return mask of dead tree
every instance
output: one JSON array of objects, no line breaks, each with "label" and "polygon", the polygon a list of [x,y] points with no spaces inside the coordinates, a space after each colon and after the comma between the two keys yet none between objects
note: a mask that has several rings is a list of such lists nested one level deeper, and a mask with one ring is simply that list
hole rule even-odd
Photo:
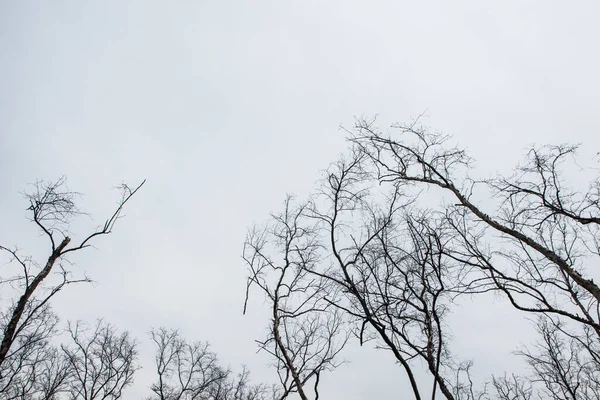
[{"label": "dead tree", "polygon": [[72,344],[61,346],[71,371],[71,378],[68,385],[69,398],[75,400],[102,400],[106,399],[115,400],[121,398],[123,390],[133,383],[133,377],[135,372],[139,367],[137,363],[137,342],[126,332],[119,334],[113,326],[99,319],[93,329],[89,329],[84,323],[80,322],[74,324],[68,323],[68,330]]}]

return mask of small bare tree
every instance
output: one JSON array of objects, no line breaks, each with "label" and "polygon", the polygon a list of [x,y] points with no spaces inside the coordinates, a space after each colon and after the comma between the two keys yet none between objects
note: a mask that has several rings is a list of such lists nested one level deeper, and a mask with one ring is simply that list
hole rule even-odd
[{"label": "small bare tree", "polygon": [[69,323],[67,329],[73,344],[61,346],[67,360],[71,373],[68,389],[70,399],[77,400],[102,400],[106,399],[115,400],[121,398],[123,390],[133,383],[134,372],[139,368],[137,364],[137,342],[126,332],[119,334],[113,326],[99,319],[93,329],[89,329],[84,323],[80,322],[73,324]]},{"label": "small bare tree", "polygon": [[[26,399],[33,400],[54,399],[66,390],[69,382],[70,370],[62,353],[48,342],[56,332],[58,320],[47,305],[40,309],[31,319],[15,344],[2,367],[2,379],[0,389],[0,399]],[[28,306],[35,307],[35,303]]]},{"label": "small bare tree", "polygon": [[156,353],[155,360],[156,364],[157,380],[151,387],[153,394],[148,400],[192,400],[196,399],[225,400],[265,400],[269,398],[270,391],[263,385],[250,385],[248,371],[244,368],[238,376],[233,377],[231,371],[219,365],[216,354],[211,351],[208,343],[200,342],[189,343],[181,337],[178,331],[163,328],[151,331],[151,337],[156,347]]},{"label": "small bare tree", "polygon": [[532,383],[527,379],[513,374],[509,376],[505,374],[503,377],[493,377],[491,382],[496,393],[497,399],[502,400],[529,400],[533,399],[534,392],[532,387]]},{"label": "small bare tree", "polygon": [[235,376],[229,375],[227,379],[219,381],[209,389],[210,393],[207,398],[211,400],[274,400],[278,398],[278,392],[276,388],[261,384],[251,384],[249,371],[244,366],[241,372]]},{"label": "small bare tree", "polygon": [[588,327],[584,336],[579,335],[579,332],[570,331],[560,320],[544,317],[538,319],[536,326],[540,337],[533,349],[526,349],[519,352],[526,360],[533,372],[533,380],[544,385],[539,391],[546,397],[555,400],[570,399],[593,400],[600,399],[600,373],[598,355],[599,343]]}]

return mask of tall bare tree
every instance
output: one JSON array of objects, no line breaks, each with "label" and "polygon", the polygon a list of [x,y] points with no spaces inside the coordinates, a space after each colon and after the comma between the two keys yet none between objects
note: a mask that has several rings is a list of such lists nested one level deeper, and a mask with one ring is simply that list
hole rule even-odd
[{"label": "tall bare tree", "polygon": [[[47,341],[55,332],[57,320],[49,307],[51,299],[67,285],[91,281],[85,276],[74,277],[68,258],[70,254],[87,248],[100,236],[110,234],[125,205],[144,183],[132,189],[126,185],[120,185],[122,195],[113,214],[103,223],[105,224],[73,245],[68,233],[70,224],[74,218],[82,214],[75,204],[77,193],[67,190],[65,177],[55,182],[39,182],[34,185],[34,190],[26,195],[31,220],[48,240],[50,254],[44,263],[38,263],[31,257],[23,255],[19,249],[0,245],[0,252],[7,254],[11,262],[9,266],[4,268],[0,280],[4,296],[0,318],[0,389],[3,393],[15,389],[18,380],[23,392],[25,387],[34,388],[25,384],[40,373],[39,367],[31,376],[33,367],[55,357],[56,349],[47,346]],[[64,380],[60,373],[55,378],[57,391]],[[48,349],[48,355],[41,354]],[[35,382],[41,382],[37,377]]]},{"label": "tall bare tree", "polygon": [[[244,249],[244,257],[250,272],[248,283],[247,298],[252,285],[257,286],[266,296],[272,305],[272,318],[267,338],[258,342],[261,348],[276,359],[276,367],[282,387],[281,399],[287,398],[289,394],[297,392],[301,399],[308,400],[309,396],[305,387],[309,381],[313,381],[314,398],[319,399],[318,388],[322,372],[334,369],[339,365],[338,354],[346,343],[348,337],[343,328],[344,320],[343,315],[335,310],[331,300],[335,296],[335,292],[324,279],[309,272],[319,261],[320,244],[315,230],[299,224],[307,205],[295,207],[292,198],[288,196],[283,214],[274,216],[274,225],[261,231],[256,230],[249,232]],[[283,261],[276,261],[281,253]]]},{"label": "tall bare tree", "polygon": [[[269,252],[255,251],[261,264],[246,256],[250,269],[250,280],[263,288],[274,310],[279,300],[274,294],[285,266],[269,260],[287,259],[290,251],[310,254],[309,262],[296,263],[293,276],[300,282],[319,282],[321,298],[333,307],[309,309],[305,316],[342,311],[350,329],[362,343],[369,340],[390,351],[401,367],[416,399],[440,396],[450,399],[518,398],[597,399],[600,333],[600,289],[591,277],[596,273],[589,267],[600,253],[600,179],[597,175],[582,191],[568,185],[563,174],[566,162],[573,159],[576,147],[563,145],[532,148],[523,164],[510,176],[479,180],[469,178],[472,161],[465,151],[448,145],[449,138],[420,127],[418,123],[394,126],[394,133],[381,133],[371,121],[360,120],[349,133],[350,155],[330,167],[313,197],[290,218],[274,217],[272,232],[285,231],[310,233],[311,252],[301,245],[275,247]],[[487,292],[500,292],[517,311],[539,317],[540,342],[532,349],[521,351],[532,370],[531,376],[492,377],[487,385],[477,387],[470,377],[473,364],[452,354],[445,317],[454,300],[463,296],[477,296]],[[254,241],[258,250],[282,243],[281,235],[270,233]],[[423,365],[431,377],[431,386],[418,385],[414,371]],[[297,303],[313,301],[310,292],[293,291]],[[437,205],[422,193],[429,188],[443,200]],[[265,265],[280,273],[267,276],[260,273]],[[292,349],[285,342],[281,354]],[[286,364],[290,375],[294,375],[293,368]]]},{"label": "tall bare tree", "polygon": [[[569,163],[575,164],[576,146],[563,145],[534,147],[529,151],[524,163],[517,167],[511,175],[476,181],[467,178],[471,161],[465,151],[447,146],[448,137],[433,133],[414,124],[396,127],[399,131],[396,137],[382,134],[365,121],[360,121],[351,139],[371,161],[377,181],[407,191],[429,186],[441,189],[454,203],[441,209],[446,215],[445,222],[453,239],[443,253],[455,261],[461,278],[457,286],[458,293],[473,294],[492,291],[501,293],[519,311],[539,316],[538,329],[542,338],[538,346],[538,357],[527,351],[526,357],[534,372],[532,380],[539,383],[559,379],[564,382],[573,382],[572,371],[600,370],[598,347],[600,340],[600,289],[590,276],[596,274],[590,266],[599,254],[600,212],[600,178],[593,170],[584,171],[596,175],[580,190],[569,184],[564,175]],[[590,392],[598,378],[596,374],[578,373],[576,386],[580,389],[578,398],[598,398]],[[553,398],[573,398],[565,383],[559,393],[551,387],[538,390]],[[484,210],[482,204],[473,199],[490,194],[492,209]],[[578,348],[577,357],[567,355],[565,348]]]}]

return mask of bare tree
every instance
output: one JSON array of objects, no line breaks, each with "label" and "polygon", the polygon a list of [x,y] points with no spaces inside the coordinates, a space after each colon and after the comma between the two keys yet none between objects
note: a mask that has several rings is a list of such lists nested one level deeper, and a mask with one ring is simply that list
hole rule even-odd
[{"label": "bare tree", "polygon": [[244,368],[238,376],[232,377],[231,371],[219,365],[216,354],[210,350],[208,343],[200,342],[189,343],[181,337],[178,331],[163,328],[151,331],[151,337],[156,347],[156,353],[155,360],[156,364],[157,380],[151,387],[153,394],[149,399],[166,400],[263,400],[268,399],[270,392],[266,386],[249,384],[249,372]]},{"label": "bare tree", "polygon": [[[55,349],[48,345],[48,340],[54,335],[56,326],[58,320],[49,308],[50,300],[65,287],[71,284],[91,281],[86,276],[74,277],[68,259],[69,254],[89,247],[96,238],[110,233],[129,199],[139,190],[143,183],[133,189],[125,185],[121,186],[122,195],[114,212],[103,225],[73,246],[68,232],[69,226],[74,217],[82,214],[76,207],[75,200],[78,194],[67,190],[65,177],[55,182],[37,182],[32,192],[25,195],[28,201],[31,220],[48,240],[50,248],[47,260],[42,264],[27,256],[23,256],[21,250],[0,245],[0,252],[7,254],[10,259],[9,266],[4,268],[0,281],[4,296],[0,318],[1,335],[0,344],[0,389],[2,394],[17,390],[21,392],[21,398],[46,390],[51,390],[44,396],[51,398],[55,392],[60,391],[65,379],[64,374],[58,373],[52,378],[42,378],[40,374],[46,373],[39,366],[47,365],[51,367],[61,364],[53,361],[58,357]],[[41,390],[39,383],[45,379],[51,387]],[[51,371],[60,372],[51,368],[46,372]]]},{"label": "bare tree", "polygon": [[492,384],[496,393],[497,399],[502,400],[532,400],[534,392],[532,387],[532,383],[527,379],[513,374],[510,376],[506,375],[502,377],[493,377]]},{"label": "bare tree", "polygon": [[[345,314],[351,325],[336,325],[335,334],[344,337],[342,328],[349,327],[361,343],[375,338],[379,346],[390,350],[406,373],[416,398],[422,398],[422,390],[418,387],[411,361],[418,357],[424,361],[434,378],[430,392],[440,390],[449,398],[453,399],[449,382],[443,378],[442,370],[448,365],[442,321],[446,311],[446,268],[441,255],[446,240],[436,224],[425,216],[413,216],[403,211],[413,200],[393,190],[386,198],[386,207],[378,207],[370,201],[367,177],[363,168],[364,157],[356,151],[349,160],[343,160],[335,164],[328,170],[316,196],[304,207],[291,212],[288,199],[283,216],[274,217],[275,226],[270,236],[261,235],[259,240],[252,234],[246,244],[253,249],[252,257],[245,256],[251,271],[251,281],[258,284],[267,293],[275,311],[280,311],[278,290],[283,291],[285,302],[292,293],[297,303],[303,305],[302,311],[304,320],[328,314],[330,321],[340,321]],[[281,266],[271,261],[275,256],[267,257],[265,250],[269,241],[282,244],[275,248],[287,262]],[[335,336],[322,336],[323,348],[335,348]],[[279,343],[277,347],[279,354],[294,353],[289,343]],[[281,362],[293,378],[294,372],[287,362]],[[305,282],[309,282],[319,290],[306,290]],[[264,269],[277,271],[278,275],[265,275]],[[308,236],[311,240],[298,240],[295,236]],[[295,386],[304,386],[306,382],[300,381]]]},{"label": "bare tree", "polygon": [[[349,338],[343,331],[344,320],[342,314],[336,310],[330,299],[336,295],[324,279],[309,272],[315,264],[319,262],[319,251],[321,247],[314,230],[299,224],[307,206],[294,207],[293,198],[289,197],[285,203],[285,211],[280,215],[274,216],[275,224],[261,231],[254,230],[248,234],[244,248],[244,257],[250,272],[246,301],[251,286],[258,286],[272,304],[272,319],[267,338],[258,342],[261,349],[272,355],[276,361],[275,366],[283,389],[279,399],[286,399],[290,393],[297,392],[301,399],[308,400],[309,395],[305,387],[309,381],[313,382],[314,398],[319,399],[318,388],[322,372],[336,368],[339,364],[337,357]],[[282,263],[274,260],[281,254],[283,259]]]},{"label": "bare tree", "polygon": [[[318,282],[320,300],[332,306],[308,308],[303,318],[341,311],[361,343],[374,339],[377,347],[389,349],[404,371],[416,399],[440,395],[448,399],[528,399],[537,397],[598,399],[600,291],[588,266],[600,253],[600,178],[594,178],[582,192],[566,184],[562,170],[577,148],[570,146],[549,146],[532,149],[512,176],[480,180],[469,179],[471,160],[465,151],[448,145],[449,138],[418,127],[418,121],[410,125],[395,125],[398,135],[384,134],[375,128],[372,121],[360,120],[349,134],[350,156],[332,165],[312,199],[289,217],[287,202],[285,217],[274,216],[272,232],[291,232],[286,235],[272,233],[250,236],[252,257],[244,256],[250,268],[250,281],[263,288],[273,308],[273,321],[277,321],[281,300],[276,291],[283,289],[286,298],[293,293],[295,304],[313,303],[312,291],[298,290],[281,278],[288,274],[291,282]],[[482,387],[471,380],[472,363],[451,354],[445,318],[452,301],[462,296],[477,296],[487,292],[501,293],[519,312],[539,317],[538,330],[542,339],[533,351],[520,351],[533,370],[531,376],[494,377]],[[417,384],[414,370],[423,365],[432,378],[430,388]],[[310,247],[281,239],[295,235],[310,237]],[[422,196],[428,187],[443,199],[437,206]],[[294,347],[282,341],[275,359],[283,359]],[[297,252],[311,255],[302,257],[286,272],[289,255]],[[281,363],[293,378],[295,374],[292,362]],[[479,203],[486,198],[493,211],[485,210]],[[296,379],[298,388],[306,384]],[[284,258],[284,264],[271,261]]]},{"label": "bare tree", "polygon": [[[67,388],[70,374],[70,370],[63,355],[49,342],[56,332],[58,320],[47,305],[40,309],[29,321],[2,367],[2,379],[0,383],[0,399],[27,399],[31,400],[54,399]],[[35,308],[36,304],[31,304],[27,307]]]},{"label": "bare tree", "polygon": [[106,399],[113,400],[121,398],[123,390],[133,383],[133,375],[138,368],[137,361],[137,342],[126,332],[119,334],[113,326],[99,319],[93,329],[89,329],[84,323],[80,322],[73,324],[69,323],[67,329],[73,344],[61,346],[71,370],[71,378],[68,389],[70,399],[77,400],[102,400]]},{"label": "bare tree", "polygon": [[[585,276],[593,272],[588,266],[598,254],[600,179],[596,176],[582,192],[566,184],[562,171],[567,161],[574,163],[576,147],[568,145],[536,147],[530,150],[525,161],[511,176],[475,181],[466,178],[471,161],[463,150],[447,147],[448,138],[438,134],[433,134],[415,124],[397,127],[400,131],[396,139],[382,134],[365,121],[360,121],[351,139],[372,162],[377,181],[407,191],[424,186],[437,187],[450,196],[454,204],[443,208],[453,241],[446,247],[445,254],[456,262],[461,278],[459,293],[473,294],[491,291],[502,293],[518,311],[534,314],[541,318],[539,329],[547,357],[527,357],[537,376],[536,382],[551,379],[550,368],[542,368],[552,353],[563,347],[563,340],[589,356],[584,364],[599,370],[598,344],[600,339],[600,291],[593,279]],[[583,362],[576,357],[566,356],[563,360],[570,368],[558,368],[556,379],[570,382],[572,369],[580,369]],[[490,194],[495,201],[494,214],[484,210],[473,200],[479,187],[482,194]],[[597,378],[588,375],[579,386],[592,387]],[[566,394],[556,398],[570,398]],[[555,326],[550,335],[549,326]],[[499,235],[503,241],[494,240]]]},{"label": "bare tree", "polygon": [[[412,126],[398,126],[400,133],[396,141],[384,136],[363,121],[358,126],[358,133],[351,139],[369,156],[377,171],[377,180],[403,189],[416,185],[429,185],[444,189],[458,204],[446,208],[449,223],[457,235],[455,257],[467,267],[475,268],[485,277],[468,281],[469,288],[474,291],[497,290],[503,292],[515,307],[523,311],[547,314],[556,314],[582,324],[598,329],[597,305],[600,298],[600,289],[592,280],[584,276],[586,255],[598,255],[597,239],[600,221],[595,215],[599,208],[598,178],[591,182],[589,190],[583,195],[563,183],[559,168],[567,156],[573,155],[575,147],[563,146],[536,148],[531,150],[525,164],[517,169],[513,176],[478,181],[462,179],[471,161],[464,151],[455,148],[445,149],[448,138]],[[500,200],[495,217],[485,212],[471,200],[476,182],[489,189],[494,198]],[[489,239],[490,231],[507,239],[502,248],[492,245]],[[515,267],[509,271],[496,266],[499,258]],[[497,247],[492,251],[487,251],[485,244],[491,249]]]},{"label": "bare tree", "polygon": [[[104,225],[73,246],[69,246],[71,239],[67,234],[68,227],[72,219],[80,213],[75,204],[75,198],[78,194],[65,189],[66,179],[62,178],[53,183],[38,182],[33,192],[25,195],[29,203],[28,209],[31,213],[31,219],[48,239],[50,246],[50,254],[42,267],[29,257],[22,257],[16,249],[0,246],[0,251],[7,252],[20,269],[20,273],[0,280],[1,284],[9,284],[21,294],[5,313],[8,317],[2,333],[2,340],[0,344],[0,367],[4,362],[11,347],[32,318],[48,303],[53,296],[69,284],[89,281],[88,277],[73,279],[66,265],[65,255],[89,247],[96,237],[110,234],[126,203],[140,189],[144,182],[133,190],[126,185],[121,186],[122,196],[114,213],[106,221]],[[58,264],[60,280],[49,287],[43,285]]]},{"label": "bare tree", "polygon": [[533,380],[544,385],[540,391],[548,398],[559,400],[567,399],[571,400],[576,399],[588,400],[595,399],[600,399],[600,371],[598,361],[598,341],[589,334],[583,337],[568,331],[565,325],[558,320],[547,318],[540,318],[537,323],[537,328],[540,338],[533,349],[525,349],[519,353],[525,357],[533,372]]},{"label": "bare tree", "polygon": [[270,387],[263,384],[251,384],[249,371],[244,366],[241,372],[234,376],[230,373],[226,379],[219,381],[209,389],[209,395],[205,398],[212,400],[274,400],[279,398],[279,391],[274,387]]}]

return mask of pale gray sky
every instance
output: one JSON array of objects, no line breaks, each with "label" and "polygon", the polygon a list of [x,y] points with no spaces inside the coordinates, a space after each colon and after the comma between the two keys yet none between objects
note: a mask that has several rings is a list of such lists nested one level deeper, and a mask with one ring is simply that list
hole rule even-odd
[{"label": "pale gray sky", "polygon": [[[82,208],[94,215],[95,221],[82,220],[82,233],[100,223],[116,201],[112,187],[124,181],[134,184],[146,178],[148,183],[128,208],[113,234],[74,259],[98,284],[66,290],[54,304],[64,320],[104,318],[134,333],[143,343],[144,368],[126,399],[143,396],[153,376],[147,333],[151,326],[179,327],[186,338],[210,341],[224,363],[249,365],[256,380],[274,379],[265,357],[257,354],[254,339],[262,337],[266,323],[257,300],[248,317],[241,316],[246,271],[239,256],[246,229],[278,209],[286,193],[309,194],[321,170],[345,148],[339,124],[352,125],[354,116],[378,114],[381,126],[409,119],[427,110],[429,125],[452,135],[480,161],[477,169],[486,175],[518,161],[529,143],[583,142],[590,155],[600,150],[600,55],[598,51],[600,2],[594,1],[310,1],[0,1],[0,243],[19,246],[42,258],[45,244],[25,218],[25,204],[19,194],[30,182],[67,175],[70,188],[84,193]],[[351,365],[324,379],[324,399],[394,399],[406,380],[387,355],[365,349],[353,349]],[[498,324],[499,314],[508,310],[495,303],[493,310],[469,309],[479,323],[455,326],[455,349],[475,358],[483,371],[491,366],[511,371],[513,359],[508,353],[519,338],[505,339],[506,347],[489,348],[489,338],[510,335],[516,325]]]}]

